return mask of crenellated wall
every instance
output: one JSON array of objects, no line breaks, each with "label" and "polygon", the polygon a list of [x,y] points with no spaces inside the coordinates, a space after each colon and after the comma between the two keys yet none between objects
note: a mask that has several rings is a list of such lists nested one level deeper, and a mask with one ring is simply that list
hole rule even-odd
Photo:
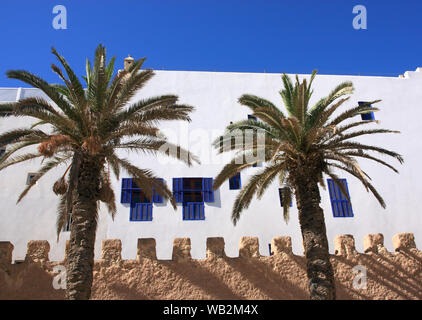
[{"label": "crenellated wall", "polygon": [[[242,237],[239,246],[239,257],[233,258],[225,256],[225,244],[223,238],[207,238],[206,260],[195,260],[191,258],[191,243],[189,238],[176,238],[173,242],[172,260],[157,260],[155,239],[138,239],[136,260],[121,260],[122,245],[120,239],[111,239],[102,241],[102,259],[95,261],[92,299],[304,299],[308,298],[306,271],[306,263],[303,256],[293,255],[291,237],[276,237],[271,242],[272,255],[268,257],[260,256],[258,238],[252,237]],[[384,238],[382,234],[369,234],[363,239],[364,253],[360,253],[356,250],[353,235],[341,235],[334,238],[335,254],[330,257],[335,272],[337,299],[422,299],[422,253],[416,247],[413,233],[401,233],[392,238],[395,252],[389,252],[384,246]],[[66,255],[63,261],[49,261],[50,244],[46,241],[29,241],[25,260],[18,264],[12,264],[13,245],[9,242],[0,242],[0,299],[64,299],[64,289],[54,289],[53,280],[61,275],[55,268],[66,264]],[[355,286],[363,283],[356,280],[363,276],[362,269],[366,272],[366,289]]]}]

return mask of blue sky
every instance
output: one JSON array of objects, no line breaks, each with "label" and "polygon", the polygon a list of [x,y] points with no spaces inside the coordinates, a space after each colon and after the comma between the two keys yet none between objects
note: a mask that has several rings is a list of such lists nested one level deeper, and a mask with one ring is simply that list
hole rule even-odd
[{"label": "blue sky", "polygon": [[[87,56],[92,60],[95,47],[100,43],[105,44],[109,56],[117,56],[117,67],[121,68],[123,58],[130,54],[136,58],[147,56],[146,66],[154,69],[227,71],[240,72],[310,73],[314,68],[323,74],[399,75],[422,65],[422,21],[419,16],[422,8],[422,2],[414,0],[387,1],[369,0],[365,1],[333,0],[314,1],[308,0],[259,0],[194,0],[145,0],[141,1],[127,0],[83,0],[46,0],[28,1],[0,0],[0,87],[22,86],[18,81],[6,79],[5,72],[10,69],[25,69],[41,76],[48,81],[57,82],[57,78],[50,68],[50,64],[56,61],[49,51],[52,45],[67,59],[78,75],[83,75]],[[63,4],[67,10],[67,30],[55,30],[52,26],[54,5]],[[355,16],[352,12],[354,5],[364,5],[367,10],[367,30],[355,30],[351,24]]]}]

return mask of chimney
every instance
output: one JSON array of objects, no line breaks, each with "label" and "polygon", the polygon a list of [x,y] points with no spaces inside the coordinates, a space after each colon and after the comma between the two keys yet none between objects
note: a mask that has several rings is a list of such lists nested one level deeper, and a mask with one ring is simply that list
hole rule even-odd
[{"label": "chimney", "polygon": [[127,55],[129,56],[125,58],[124,61],[124,68],[127,72],[129,68],[135,60],[133,59],[135,58],[131,57],[131,55]]}]

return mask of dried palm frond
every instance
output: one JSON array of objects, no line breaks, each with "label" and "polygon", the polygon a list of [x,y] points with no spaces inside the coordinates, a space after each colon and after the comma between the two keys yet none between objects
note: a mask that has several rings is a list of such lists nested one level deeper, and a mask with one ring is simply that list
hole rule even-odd
[{"label": "dried palm frond", "polygon": [[114,193],[112,189],[109,184],[104,184],[100,187],[98,195],[98,199],[103,202],[108,202],[112,199],[114,199]]},{"label": "dried palm frond", "polygon": [[43,156],[47,157],[51,157],[55,154],[57,149],[62,146],[66,145],[70,145],[72,143],[72,139],[71,139],[67,136],[60,134],[61,135],[56,135],[52,136],[46,141],[42,143],[38,146],[38,150]]}]

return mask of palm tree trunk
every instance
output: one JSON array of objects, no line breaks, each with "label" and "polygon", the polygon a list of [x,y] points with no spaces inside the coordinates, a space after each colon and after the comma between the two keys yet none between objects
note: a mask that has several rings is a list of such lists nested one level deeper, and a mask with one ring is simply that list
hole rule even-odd
[{"label": "palm tree trunk", "polygon": [[70,232],[70,241],[66,268],[67,274],[67,281],[66,298],[70,300],[86,300],[90,298],[93,278],[94,252],[94,248],[97,224],[97,204],[100,174],[102,166],[102,161],[97,157],[84,154],[81,157],[77,185],[75,192],[75,197],[72,210],[72,220]]},{"label": "palm tree trunk", "polygon": [[301,228],[304,250],[307,266],[307,274],[309,281],[310,300],[335,300],[336,296],[335,289],[333,269],[329,259],[329,253],[328,242],[326,234],[326,229],[323,211],[320,205],[320,195],[318,185],[312,176],[307,175],[296,184],[296,196],[299,214],[299,221]]}]

